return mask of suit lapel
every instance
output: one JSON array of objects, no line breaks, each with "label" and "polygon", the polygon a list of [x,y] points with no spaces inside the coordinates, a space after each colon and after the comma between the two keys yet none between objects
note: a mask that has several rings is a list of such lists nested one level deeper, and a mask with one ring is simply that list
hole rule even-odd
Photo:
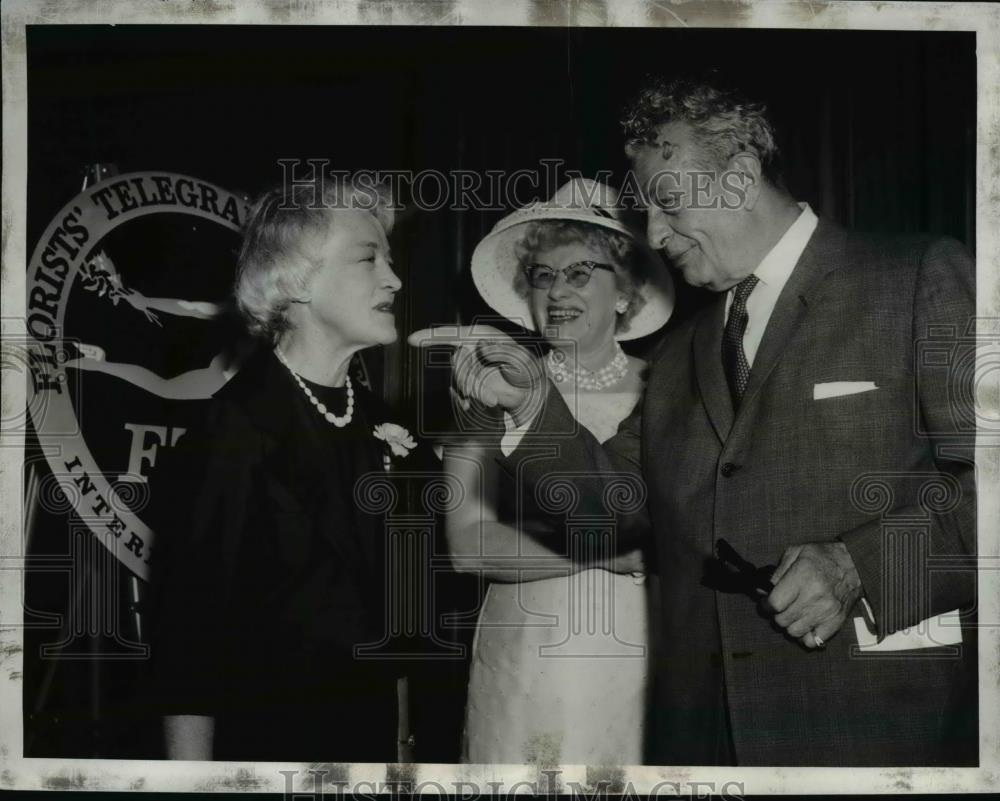
[{"label": "suit lapel", "polygon": [[731,397],[722,362],[721,350],[726,298],[725,293],[721,293],[709,306],[696,328],[692,344],[694,365],[700,392],[707,412],[713,426],[721,442],[725,442],[733,423],[734,415]]},{"label": "suit lapel", "polygon": [[820,283],[820,279],[842,262],[845,239],[845,232],[836,226],[821,219],[780,295],[766,327],[752,367],[747,388],[740,406],[741,412],[749,408],[752,401],[784,354],[796,331],[809,312],[809,296]]}]

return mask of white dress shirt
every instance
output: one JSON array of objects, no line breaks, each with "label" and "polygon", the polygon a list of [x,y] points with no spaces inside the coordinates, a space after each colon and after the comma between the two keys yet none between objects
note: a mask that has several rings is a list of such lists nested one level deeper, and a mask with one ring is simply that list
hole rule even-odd
[{"label": "white dress shirt", "polygon": [[[767,325],[781,292],[817,226],[818,219],[807,203],[800,203],[801,212],[799,216],[762,260],[753,273],[759,280],[746,301],[748,323],[742,342],[747,361],[751,368]],[[735,286],[727,292],[724,326],[728,318],[735,293]]]}]

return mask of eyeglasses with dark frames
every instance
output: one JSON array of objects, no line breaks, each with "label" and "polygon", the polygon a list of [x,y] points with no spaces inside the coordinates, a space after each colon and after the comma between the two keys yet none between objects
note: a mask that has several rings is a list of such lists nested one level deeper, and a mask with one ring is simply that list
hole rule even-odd
[{"label": "eyeglasses with dark frames", "polygon": [[545,290],[551,288],[555,282],[557,274],[562,273],[567,284],[575,288],[581,288],[587,285],[595,269],[601,269],[614,272],[614,266],[588,260],[573,263],[563,268],[555,269],[547,265],[536,263],[525,265],[523,269],[528,282],[532,288]]}]

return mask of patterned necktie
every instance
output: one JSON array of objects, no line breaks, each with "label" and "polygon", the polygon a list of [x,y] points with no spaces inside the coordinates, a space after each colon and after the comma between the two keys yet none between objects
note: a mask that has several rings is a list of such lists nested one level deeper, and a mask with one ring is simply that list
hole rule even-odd
[{"label": "patterned necktie", "polygon": [[750,367],[743,348],[743,340],[748,322],[748,314],[746,308],[746,302],[759,280],[756,276],[750,275],[736,286],[733,300],[723,335],[722,346],[722,356],[724,369],[732,397],[734,408],[738,408],[747,386],[750,373]]}]

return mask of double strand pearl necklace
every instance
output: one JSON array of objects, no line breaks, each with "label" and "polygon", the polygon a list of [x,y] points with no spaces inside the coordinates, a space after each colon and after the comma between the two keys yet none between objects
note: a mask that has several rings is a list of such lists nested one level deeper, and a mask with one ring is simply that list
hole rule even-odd
[{"label": "double strand pearl necklace", "polygon": [[602,390],[620,383],[628,372],[628,359],[617,340],[615,344],[616,353],[612,360],[601,368],[595,371],[588,370],[578,365],[571,370],[565,365],[566,357],[562,352],[555,349],[550,350],[546,362],[547,369],[553,380],[559,383],[565,383],[572,375],[578,388],[588,390]]},{"label": "double strand pearl necklace", "polygon": [[311,403],[328,422],[339,428],[346,426],[353,419],[354,403],[354,392],[349,373],[346,378],[347,406],[345,414],[339,417],[332,412],[319,400],[296,372],[292,368],[279,346],[274,349],[279,360],[283,363]]}]

